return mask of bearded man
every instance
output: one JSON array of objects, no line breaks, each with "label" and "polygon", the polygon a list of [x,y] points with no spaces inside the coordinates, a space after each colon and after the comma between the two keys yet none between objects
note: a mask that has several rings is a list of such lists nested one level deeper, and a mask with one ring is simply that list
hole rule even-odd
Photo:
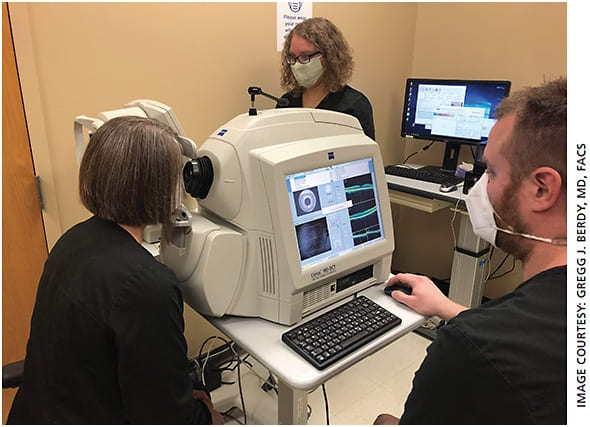
[{"label": "bearded man", "polygon": [[522,261],[524,280],[513,292],[471,310],[451,301],[426,277],[399,273],[387,285],[403,282],[413,287],[411,296],[396,290],[391,297],[424,315],[440,317],[447,322],[427,351],[427,355],[415,376],[401,419],[383,413],[375,420],[375,424],[523,424],[566,424],[566,275],[567,253],[566,241],[567,119],[567,80],[562,78],[534,88],[527,88],[505,99],[496,111],[496,123],[491,131],[484,154],[487,170],[467,195],[466,202],[475,234]]}]

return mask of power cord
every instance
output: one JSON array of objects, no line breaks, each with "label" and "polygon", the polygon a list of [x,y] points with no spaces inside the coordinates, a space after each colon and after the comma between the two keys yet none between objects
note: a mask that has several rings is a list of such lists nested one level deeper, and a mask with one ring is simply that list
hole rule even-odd
[{"label": "power cord", "polygon": [[230,412],[236,409],[240,409],[238,407],[234,406],[231,407],[231,408],[226,411],[221,413],[222,416],[224,417],[228,417],[237,422],[238,424],[243,425],[245,424],[241,422],[241,421],[232,415],[231,414]]},{"label": "power cord", "polygon": [[242,361],[239,356],[235,349],[231,344],[230,347],[234,353],[237,359],[238,384],[243,413],[244,419],[244,423],[246,426],[247,422],[247,417],[244,400],[242,385],[240,367]]},{"label": "power cord", "polygon": [[[500,263],[493,272],[489,274],[488,279],[489,281],[493,276],[494,274],[498,272],[500,268],[501,268],[508,258],[510,254],[506,254],[506,255]],[[491,257],[490,260],[491,262]]]},{"label": "power cord", "polygon": [[456,236],[453,224],[454,224],[455,219],[458,211],[458,206],[460,202],[460,198],[459,200],[458,198],[455,206],[453,210],[453,215],[451,219],[450,226],[452,232],[453,240],[453,250],[454,250],[457,244],[456,240]]},{"label": "power cord", "polygon": [[[243,362],[236,351],[234,347],[235,344],[232,340],[231,342],[222,337],[216,336],[211,336],[205,340],[201,346],[199,353],[199,360],[201,359],[203,352],[204,347],[208,342],[213,340],[218,339],[224,342],[234,354],[237,365],[236,365],[238,373],[238,384],[244,419],[244,423],[242,424],[247,424],[247,418],[245,406],[242,386],[240,366]],[[203,384],[206,385],[204,381],[204,377],[205,367],[209,357],[210,357],[211,343],[204,364],[203,362],[202,373]]]},{"label": "power cord", "polygon": [[[491,276],[488,280],[492,280],[500,278],[505,276],[514,271],[515,267],[515,258],[516,257],[512,256],[512,266],[510,269],[503,273],[497,276],[493,276],[493,273]],[[506,257],[504,260],[505,261]],[[496,270],[497,271],[499,268]]]},{"label": "power cord", "polygon": [[322,384],[322,387],[325,404],[326,416],[326,425],[330,425],[329,418],[329,411],[327,394],[325,386],[325,384]]},{"label": "power cord", "polygon": [[434,143],[436,141],[432,140],[431,143],[419,150],[411,154],[406,157],[402,164],[404,164],[413,156],[421,152],[421,151],[425,151],[429,149]]}]

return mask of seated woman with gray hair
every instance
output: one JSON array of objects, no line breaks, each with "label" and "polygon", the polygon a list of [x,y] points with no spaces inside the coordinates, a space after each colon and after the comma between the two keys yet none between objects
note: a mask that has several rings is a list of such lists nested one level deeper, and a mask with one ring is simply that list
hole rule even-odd
[{"label": "seated woman with gray hair", "polygon": [[135,117],[121,117],[107,121],[91,138],[80,166],[79,189],[82,203],[95,216],[72,227],[58,241],[49,254],[38,288],[25,362],[23,383],[16,396],[7,423],[28,424],[201,424],[222,423],[223,419],[213,408],[205,392],[192,390],[183,321],[183,298],[172,270],[158,262],[140,245],[145,225],[170,222],[176,203],[182,160],[176,134],[167,126],[150,119]]}]

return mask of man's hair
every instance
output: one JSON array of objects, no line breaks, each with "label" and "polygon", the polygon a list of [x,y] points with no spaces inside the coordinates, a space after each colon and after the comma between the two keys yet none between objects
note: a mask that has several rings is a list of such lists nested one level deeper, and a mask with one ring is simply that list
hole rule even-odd
[{"label": "man's hair", "polygon": [[504,154],[511,164],[511,175],[513,182],[518,182],[537,168],[545,166],[552,168],[560,174],[562,179],[562,189],[566,192],[567,170],[566,146],[567,140],[567,78],[560,78],[536,87],[528,87],[509,96],[497,107],[495,115],[497,120],[512,114],[516,115],[515,122],[510,143],[505,146]]},{"label": "man's hair", "polygon": [[293,28],[286,38],[281,56],[281,86],[296,97],[302,92],[302,88],[293,75],[290,65],[286,62],[285,58],[289,53],[292,38],[295,34],[312,43],[320,50],[325,61],[325,68],[323,74],[323,83],[329,92],[337,92],[343,88],[352,76],[353,62],[351,49],[340,30],[330,20],[320,17],[316,17],[302,21]]},{"label": "man's hair", "polygon": [[87,209],[97,216],[123,225],[138,226],[169,222],[176,206],[178,182],[180,176],[182,161],[180,148],[177,142],[177,136],[171,128],[152,119],[128,116],[115,118],[103,124],[91,138],[80,165],[79,182],[79,190],[81,201]]}]

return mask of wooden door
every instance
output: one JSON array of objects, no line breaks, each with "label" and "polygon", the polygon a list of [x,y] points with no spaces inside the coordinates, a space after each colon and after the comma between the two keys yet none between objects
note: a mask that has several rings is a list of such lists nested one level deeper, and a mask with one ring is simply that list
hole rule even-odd
[{"label": "wooden door", "polygon": [[[31,317],[38,283],[47,255],[47,247],[43,222],[37,195],[34,170],[14,51],[7,3],[3,2],[2,7],[2,252],[2,365],[24,359],[29,334]],[[3,390],[2,403],[3,420],[5,423],[16,389]]]}]

